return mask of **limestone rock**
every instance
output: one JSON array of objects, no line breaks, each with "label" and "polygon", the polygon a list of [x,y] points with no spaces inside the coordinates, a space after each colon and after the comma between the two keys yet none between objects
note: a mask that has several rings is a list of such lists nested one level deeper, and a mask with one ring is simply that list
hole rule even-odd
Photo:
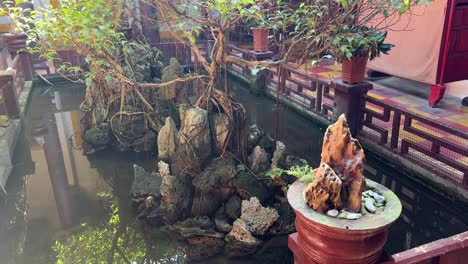
[{"label": "limestone rock", "polygon": [[344,188],[344,193],[347,197],[342,197],[345,207],[355,212],[359,212],[361,207],[361,199],[362,193],[365,187],[365,179],[363,175],[363,171],[365,166],[365,157],[363,149],[359,142],[352,137],[344,115],[341,115],[336,123],[329,126],[326,131],[322,148],[321,163],[325,163],[329,165],[342,181]]},{"label": "limestone rock", "polygon": [[167,176],[171,174],[170,171],[170,169],[169,164],[168,164],[163,161],[159,161],[158,164],[158,170],[161,177]]},{"label": "limestone rock", "polygon": [[160,176],[156,173],[152,173],[146,172],[143,168],[138,166],[139,165],[134,165],[134,179],[131,190],[132,194],[137,195],[148,195],[156,197],[160,197],[160,191],[162,180]]},{"label": "limestone rock", "polygon": [[[184,103],[187,101],[187,94],[185,90],[185,85],[182,83],[175,83],[169,86],[161,87],[159,90],[160,97],[164,100],[169,101],[176,101]],[[161,78],[163,83],[171,81],[183,76],[183,72],[181,66],[176,58],[171,58],[169,65],[164,68],[162,72],[162,76]]]},{"label": "limestone rock", "polygon": [[247,145],[248,153],[250,153],[258,144],[261,138],[264,134],[263,130],[261,130],[256,124],[252,124],[254,125],[249,126],[248,130]]},{"label": "limestone rock", "polygon": [[209,236],[202,235],[204,236],[197,236],[189,238],[186,240],[189,246],[186,252],[187,254],[187,259],[190,261],[200,261],[212,256],[214,256],[222,252],[225,242],[223,238],[220,238]]},{"label": "limestone rock", "polygon": [[269,169],[270,167],[270,163],[269,156],[263,148],[259,146],[256,146],[253,151],[251,155],[248,158],[250,168],[254,173],[258,173],[263,172]]},{"label": "limestone rock", "polygon": [[179,137],[178,154],[181,158],[181,162],[187,167],[196,167],[200,168],[205,161],[211,156],[211,134],[208,119],[207,111],[201,108],[197,107],[185,110],[184,116],[184,120],[181,120],[181,129],[179,132]]},{"label": "limestone rock", "polygon": [[304,166],[308,165],[307,161],[296,156],[290,155],[289,154],[286,158],[285,165],[286,163],[286,169],[289,169],[295,166],[301,167]]},{"label": "limestone rock", "polygon": [[163,177],[162,176],[161,189],[162,203],[159,209],[162,213],[163,218],[166,222],[170,224],[182,219],[184,219],[189,215],[192,198],[192,188],[189,180],[184,176],[176,176],[168,175]]},{"label": "limestone rock", "polygon": [[225,206],[227,216],[233,220],[234,220],[240,217],[241,213],[241,206],[242,200],[236,195],[234,195],[228,200]]},{"label": "limestone rock", "polygon": [[167,117],[164,126],[160,129],[157,140],[158,142],[158,159],[171,159],[176,151],[176,146],[178,139],[178,132],[175,123],[171,117]]},{"label": "limestone rock", "polygon": [[271,192],[266,186],[266,185],[259,181],[256,176],[251,174],[247,172],[241,172],[236,178],[234,182],[237,192],[241,198],[245,199],[249,199],[252,197],[256,197],[262,202],[266,201],[267,199],[271,197]]},{"label": "limestone rock", "polygon": [[255,253],[261,245],[262,241],[254,237],[249,231],[245,222],[241,219],[237,219],[233,224],[233,228],[229,234],[225,238],[225,243],[224,254],[229,257],[237,257],[249,255]]},{"label": "limestone rock", "polygon": [[[7,115],[0,115],[0,127],[7,127],[11,124],[10,123],[9,119]],[[1,99],[1,95],[0,97]]]},{"label": "limestone rock", "polygon": [[270,156],[272,155],[274,151],[276,146],[274,141],[270,136],[265,134],[260,139],[258,145],[266,151]]},{"label": "limestone rock", "polygon": [[273,170],[277,168],[279,164],[284,163],[285,161],[285,155],[286,147],[284,143],[280,141],[277,141],[276,145],[276,149],[271,160],[271,170]]},{"label": "limestone rock", "polygon": [[213,128],[216,141],[218,147],[224,147],[227,143],[230,123],[229,118],[226,114],[222,113],[214,113],[212,117],[212,128]]},{"label": "limestone rock", "polygon": [[193,199],[193,203],[191,209],[192,214],[196,216],[203,216],[210,215],[216,211],[222,203],[222,201],[216,197],[213,193],[209,192],[210,193],[203,193],[197,192],[194,197]]},{"label": "limestone rock", "polygon": [[246,223],[248,229],[252,234],[257,235],[264,235],[265,233],[273,224],[279,217],[278,212],[273,208],[266,208],[261,205],[259,200],[255,197],[251,197],[250,201],[246,200],[242,201],[241,215],[241,219]]},{"label": "limestone rock", "polygon": [[319,211],[324,213],[331,209],[340,209],[342,205],[340,193],[341,193],[342,183],[340,179],[330,167],[325,163],[321,163],[321,164],[315,173],[313,183],[308,184],[304,191],[306,203],[315,210]]},{"label": "limestone rock", "polygon": [[198,176],[194,178],[193,182],[192,182],[196,189],[202,192],[216,191],[221,187],[230,185],[231,181],[235,178],[236,174],[236,166],[235,161],[231,158],[219,158],[212,161],[208,164],[203,172]]}]

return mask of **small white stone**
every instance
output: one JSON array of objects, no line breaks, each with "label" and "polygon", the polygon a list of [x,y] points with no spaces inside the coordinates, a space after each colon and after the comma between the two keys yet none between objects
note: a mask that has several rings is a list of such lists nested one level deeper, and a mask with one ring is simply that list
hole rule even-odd
[{"label": "small white stone", "polygon": [[348,213],[346,217],[346,219],[350,220],[354,220],[358,219],[362,217],[362,214],[358,213]]},{"label": "small white stone", "polygon": [[367,201],[366,200],[365,205],[366,210],[370,212],[371,213],[375,213],[376,209],[376,208],[373,203],[374,202],[369,202]]},{"label": "small white stone", "polygon": [[377,193],[372,191],[368,191],[368,194],[378,203],[383,203],[385,201],[385,197]]},{"label": "small white stone", "polygon": [[333,210],[329,210],[327,213],[327,215],[333,217],[337,217],[339,213],[339,211],[335,209],[331,209]]}]

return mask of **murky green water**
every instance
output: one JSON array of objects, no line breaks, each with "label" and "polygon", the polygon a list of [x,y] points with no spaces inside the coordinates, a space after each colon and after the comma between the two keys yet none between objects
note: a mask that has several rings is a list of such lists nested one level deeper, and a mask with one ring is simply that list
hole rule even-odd
[{"label": "murky green water", "polygon": [[[56,263],[57,255],[65,263],[143,263],[185,263],[185,248],[170,235],[156,228],[151,228],[137,219],[131,204],[129,192],[133,178],[132,164],[138,164],[149,170],[155,169],[155,156],[151,153],[123,153],[109,150],[91,158],[81,155],[80,114],[77,110],[85,91],[77,86],[61,84],[44,93],[45,89],[36,89],[32,99],[30,110],[26,119],[24,132],[17,146],[14,170],[7,183],[8,195],[0,200],[0,264]],[[453,202],[368,155],[369,166],[367,176],[384,184],[396,192],[404,204],[403,216],[392,226],[386,248],[389,254],[468,230],[468,207]],[[309,121],[286,108],[282,108],[279,121],[279,138],[286,143],[290,153],[305,157],[314,165],[319,164],[320,150],[324,131]],[[231,82],[231,89],[248,110],[249,119],[273,135],[274,129],[273,101],[252,96],[237,84]],[[244,259],[228,260],[221,256],[207,260],[202,263],[293,263],[292,256],[288,250],[285,237],[280,237],[267,243],[257,256]]]}]

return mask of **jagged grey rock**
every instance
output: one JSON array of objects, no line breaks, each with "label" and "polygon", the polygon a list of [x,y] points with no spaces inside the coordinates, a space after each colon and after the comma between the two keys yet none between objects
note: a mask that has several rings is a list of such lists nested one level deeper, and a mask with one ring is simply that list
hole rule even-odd
[{"label": "jagged grey rock", "polygon": [[250,232],[247,227],[246,223],[241,219],[237,219],[233,224],[233,228],[225,238],[225,242],[224,254],[229,257],[237,257],[249,255],[255,253],[261,245],[262,241],[254,237]]},{"label": "jagged grey rock", "polygon": [[176,150],[176,146],[178,139],[178,132],[175,123],[171,117],[167,117],[164,125],[160,130],[158,134],[157,142],[158,148],[158,159],[166,159],[170,160],[173,156]]},{"label": "jagged grey rock", "polygon": [[256,146],[253,151],[251,155],[248,158],[250,168],[254,173],[258,173],[263,172],[269,169],[270,167],[270,161],[269,156],[263,148],[259,146]]},{"label": "jagged grey rock", "polygon": [[279,164],[285,163],[285,156],[286,146],[283,142],[279,141],[277,141],[276,145],[276,149],[271,160],[271,170],[273,170],[277,168]]},{"label": "jagged grey rock", "polygon": [[248,229],[252,234],[257,235],[264,235],[265,233],[273,224],[279,217],[278,212],[273,208],[266,208],[262,206],[260,202],[256,197],[251,197],[250,201],[246,200],[242,201],[241,212],[241,218],[246,224]]},{"label": "jagged grey rock", "polygon": [[179,133],[178,147],[181,151],[177,154],[182,157],[182,162],[189,166],[196,166],[200,167],[211,155],[211,136],[207,111],[199,107],[184,109],[184,118],[181,122],[181,129]]},{"label": "jagged grey rock", "polygon": [[212,117],[212,127],[214,131],[215,137],[217,144],[218,147],[223,147],[227,142],[228,138],[230,121],[228,116],[226,114],[222,113],[214,113]]},{"label": "jagged grey rock", "polygon": [[157,173],[150,173],[146,171],[141,167],[134,165],[134,180],[132,184],[131,193],[137,195],[150,195],[156,197],[160,197],[160,191],[162,179]]}]

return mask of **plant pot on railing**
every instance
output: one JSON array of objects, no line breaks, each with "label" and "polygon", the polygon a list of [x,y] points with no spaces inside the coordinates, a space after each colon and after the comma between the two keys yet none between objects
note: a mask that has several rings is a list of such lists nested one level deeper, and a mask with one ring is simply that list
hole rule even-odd
[{"label": "plant pot on railing", "polygon": [[268,37],[269,35],[269,31],[268,29],[256,28],[252,28],[253,39],[254,51],[257,52],[263,52],[268,51],[269,47],[269,41]]},{"label": "plant pot on railing", "polygon": [[350,84],[353,84],[361,82],[364,80],[368,58],[368,56],[363,56],[365,57],[354,57],[351,59],[343,59],[342,64],[342,78],[343,82]]}]

